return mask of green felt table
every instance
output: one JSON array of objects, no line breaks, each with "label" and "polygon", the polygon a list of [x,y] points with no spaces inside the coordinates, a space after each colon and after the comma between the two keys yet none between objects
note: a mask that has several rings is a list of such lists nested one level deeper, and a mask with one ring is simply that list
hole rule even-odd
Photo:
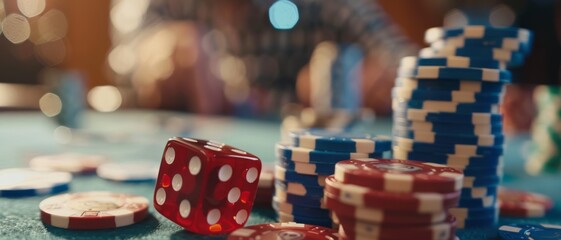
[{"label": "green felt table", "polygon": [[[279,122],[268,122],[252,120],[243,120],[224,117],[208,117],[166,112],[144,111],[123,111],[112,113],[86,113],[84,117],[84,131],[80,134],[75,134],[70,144],[61,144],[53,134],[55,126],[54,121],[36,112],[0,112],[0,168],[17,167],[25,167],[30,157],[39,154],[62,152],[98,153],[106,155],[113,161],[123,161],[144,159],[159,162],[167,139],[178,135],[217,140],[246,150],[260,157],[263,162],[273,162],[274,156],[273,149],[275,144],[280,138]],[[12,199],[0,198],[0,239],[122,239],[126,238],[141,239],[224,239],[224,236],[204,236],[192,234],[158,214],[151,206],[149,218],[141,222],[130,226],[110,230],[80,231],[61,229],[44,225],[40,220],[38,206],[39,202],[48,196]],[[557,206],[561,206],[561,193],[559,186],[561,175],[528,176],[523,169],[523,153],[529,138],[525,135],[509,136],[506,146],[504,185],[546,194],[553,198]],[[72,182],[70,192],[101,190],[137,194],[152,199],[153,183],[116,183],[94,176],[76,176]],[[496,226],[481,230],[466,230],[458,232],[460,239],[497,239]],[[271,208],[254,208],[247,225],[269,222],[274,222],[274,213]],[[544,222],[561,224],[561,213],[555,208],[546,218],[530,219],[500,218],[500,224],[516,222]],[[375,133],[389,135],[391,130],[391,118],[377,120],[373,125],[361,127]]]}]

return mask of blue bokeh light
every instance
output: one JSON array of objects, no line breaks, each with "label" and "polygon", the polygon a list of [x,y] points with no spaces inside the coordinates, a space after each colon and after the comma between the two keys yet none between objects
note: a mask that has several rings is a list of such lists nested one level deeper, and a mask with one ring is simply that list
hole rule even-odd
[{"label": "blue bokeh light", "polygon": [[299,19],[299,14],[297,6],[292,2],[288,0],[277,0],[269,9],[269,18],[271,23],[274,28],[286,30],[287,29],[291,29],[295,26]]}]

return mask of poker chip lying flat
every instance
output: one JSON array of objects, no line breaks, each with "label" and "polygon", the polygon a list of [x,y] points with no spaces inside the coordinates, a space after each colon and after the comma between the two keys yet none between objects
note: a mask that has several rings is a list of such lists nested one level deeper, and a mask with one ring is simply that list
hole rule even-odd
[{"label": "poker chip lying flat", "polygon": [[469,187],[480,187],[497,186],[501,181],[502,176],[495,176],[481,177],[465,176],[463,180],[463,186],[464,188]]},{"label": "poker chip lying flat", "polygon": [[478,135],[456,134],[438,133],[430,132],[426,132],[407,130],[400,130],[394,128],[392,132],[393,136],[410,139],[414,141],[419,142],[439,144],[460,144],[482,146],[502,146],[504,143],[504,135],[500,134],[488,135]]},{"label": "poker chip lying flat", "polygon": [[510,71],[488,68],[467,68],[453,67],[431,66],[419,66],[417,67],[400,67],[398,70],[398,77],[404,77],[426,79],[439,79],[439,81],[445,81],[445,79],[455,79],[479,81],[509,83],[513,80]]},{"label": "poker chip lying flat", "polygon": [[423,110],[429,112],[437,112],[460,113],[466,114],[481,113],[498,113],[499,110],[498,105],[494,104],[468,103],[460,103],[447,101],[425,100],[410,100],[396,99],[395,97],[393,102],[392,100],[392,110],[397,111],[401,111],[411,109],[418,109]]},{"label": "poker chip lying flat", "polygon": [[498,204],[495,204],[495,205],[491,207],[481,208],[469,208],[459,207],[451,208],[449,209],[449,213],[453,215],[458,219],[480,218],[486,218],[495,216],[498,214],[499,208]]},{"label": "poker chip lying flat", "polygon": [[424,121],[414,121],[398,119],[394,119],[394,124],[393,128],[400,130],[411,130],[425,132],[449,133],[452,132],[461,134],[474,135],[481,135],[502,134],[503,130],[503,124],[471,124],[449,123],[432,122]]},{"label": "poker chip lying flat", "polygon": [[493,93],[481,93],[469,92],[455,91],[435,90],[431,90],[409,89],[402,87],[397,87],[392,89],[392,97],[399,99],[410,100],[419,100],[424,101],[428,100],[443,101],[447,101],[461,103],[473,103],[477,102],[481,103],[496,104],[500,103],[502,98],[501,94]]},{"label": "poker chip lying flat", "polygon": [[[531,44],[528,42],[524,42],[518,39],[514,38],[499,38],[499,37],[480,39],[472,39],[459,36],[435,41],[430,44],[431,48],[436,49],[440,49],[448,46],[457,47],[468,47],[491,48],[496,48],[508,50],[513,51],[518,51],[522,53],[529,53],[531,50]],[[488,67],[491,68],[500,68],[500,66],[496,66],[494,67]]]},{"label": "poker chip lying flat", "polygon": [[328,194],[325,198],[325,203],[328,208],[338,215],[356,219],[361,221],[377,223],[382,225],[386,224],[393,225],[401,224],[406,225],[418,225],[436,223],[444,221],[447,215],[445,212],[433,213],[420,213],[410,214],[410,212],[389,211],[384,209],[365,207],[359,207],[341,202],[334,196]]},{"label": "poker chip lying flat", "polygon": [[384,152],[366,153],[344,152],[335,152],[314,150],[312,149],[300,147],[296,147],[281,143],[277,143],[275,147],[277,156],[277,158],[281,158],[291,160],[295,162],[310,163],[317,163],[334,164],[339,161],[354,158],[377,157],[381,157]]},{"label": "poker chip lying flat", "polygon": [[39,195],[60,193],[69,189],[69,185],[72,179],[72,175],[65,172],[59,172],[44,170],[37,170],[21,168],[0,169],[0,197],[26,197]]},{"label": "poker chip lying flat", "polygon": [[490,167],[495,166],[503,162],[502,156],[480,156],[460,155],[440,153],[420,152],[415,151],[405,150],[399,147],[394,147],[393,157],[397,159],[408,160],[413,160],[454,166],[454,168],[477,167]]},{"label": "poker chip lying flat", "polygon": [[560,239],[561,235],[561,226],[557,225],[545,224],[510,224],[508,225],[504,225],[498,228],[499,236],[504,240],[543,240]]},{"label": "poker chip lying flat", "polygon": [[342,203],[358,207],[363,207],[378,208],[393,211],[406,211],[418,213],[434,213],[443,212],[449,208],[457,205],[460,195],[459,191],[448,193],[432,193],[428,192],[414,193],[399,193],[371,190],[370,188],[351,184],[343,184],[336,180],[334,176],[329,176],[326,180],[325,194],[329,193],[332,198],[336,199]]},{"label": "poker chip lying flat", "polygon": [[148,200],[144,197],[118,193],[104,192],[83,192],[81,193],[76,193],[57,195],[46,199],[40,202],[39,206],[41,213],[41,219],[45,224],[60,228],[82,230],[107,229],[120,227],[130,225],[138,222],[144,219],[148,214]]},{"label": "poker chip lying flat", "polygon": [[546,208],[549,209],[553,208],[553,200],[549,197],[545,195],[537,193],[519,190],[509,189],[511,188],[500,187],[498,195],[501,202],[521,202],[534,203],[542,205]]},{"label": "poker chip lying flat", "polygon": [[300,183],[288,182],[281,181],[279,180],[275,180],[275,188],[291,194],[302,196],[310,196],[323,197],[324,192],[322,188],[317,188],[306,186]]},{"label": "poker chip lying flat", "polygon": [[481,167],[468,167],[462,166],[448,165],[448,166],[461,170],[464,174],[464,176],[482,177],[489,176],[502,176],[503,172],[503,166],[500,165],[487,168]]},{"label": "poker chip lying flat", "polygon": [[502,124],[503,119],[501,114],[487,113],[463,113],[433,112],[421,109],[405,109],[401,110],[394,110],[394,118],[403,118],[404,120],[417,121],[440,122],[454,123],[475,124]]},{"label": "poker chip lying flat", "polygon": [[151,162],[143,161],[131,161],[129,162],[107,163],[100,165],[97,169],[97,175],[102,178],[114,181],[131,182],[152,181],[156,179],[158,174],[159,169],[159,165]]},{"label": "poker chip lying flat", "polygon": [[336,231],[332,229],[313,225],[295,223],[293,222],[286,223],[272,223],[249,226],[235,230],[228,236],[228,240],[274,240],[290,238],[291,239],[327,240],[333,240],[338,239],[338,235]]},{"label": "poker chip lying flat", "polygon": [[516,39],[521,42],[525,43],[529,43],[531,41],[532,35],[530,31],[526,29],[507,27],[495,27],[472,25],[473,26],[468,26],[456,28],[446,28],[436,27],[428,29],[425,33],[425,42],[430,43],[438,40],[443,38],[456,37],[461,37],[469,39],[485,39],[489,38],[493,39],[500,38],[512,38]]},{"label": "poker chip lying flat", "polygon": [[432,152],[450,154],[473,156],[494,156],[498,157],[502,155],[504,151],[503,147],[499,146],[480,146],[460,144],[437,144],[418,142],[411,139],[404,138],[398,137],[394,137],[393,145],[407,151]]},{"label": "poker chip lying flat", "polygon": [[386,138],[374,136],[374,135],[363,133],[344,133],[324,130],[316,129],[309,129],[290,133],[290,136],[293,142],[294,146],[324,151],[341,152],[352,152],[369,153],[389,151],[391,147],[391,140]]},{"label": "poker chip lying flat", "polygon": [[533,217],[542,217],[546,215],[547,211],[553,208],[553,202],[550,198],[546,196],[541,194],[505,188],[499,188],[498,196],[499,200],[500,212],[501,216],[514,217],[522,217],[526,218]]},{"label": "poker chip lying flat", "polygon": [[480,187],[466,188],[462,188],[461,192],[461,196],[468,198],[478,198],[491,195],[497,195],[498,191],[498,187],[496,186],[491,186],[489,187]]},{"label": "poker chip lying flat", "polygon": [[497,201],[497,200],[496,196],[492,195],[488,196],[487,196],[479,198],[461,198],[458,203],[458,207],[471,208],[486,208],[491,207],[496,205]]},{"label": "poker chip lying flat", "polygon": [[38,169],[45,169],[57,171],[61,171],[73,173],[91,173],[95,172],[98,166],[106,162],[108,160],[104,157],[99,155],[91,155],[72,153],[64,153],[66,154],[49,155],[37,156],[30,160],[29,165],[31,168]]},{"label": "poker chip lying flat", "polygon": [[288,193],[280,189],[275,189],[275,195],[274,195],[278,200],[282,202],[286,202],[295,205],[311,208],[319,208],[326,209],[325,205],[322,200],[323,197],[317,196],[302,196],[294,194]]},{"label": "poker chip lying flat", "polygon": [[521,53],[503,49],[491,48],[465,47],[456,47],[448,46],[441,49],[427,48],[421,49],[419,55],[426,58],[435,57],[458,56],[468,57],[478,59],[490,59],[506,63],[510,66],[517,66],[521,65],[524,61],[525,55]]},{"label": "poker chip lying flat", "polygon": [[326,175],[310,175],[300,174],[296,172],[288,170],[280,166],[275,166],[275,178],[282,181],[288,182],[292,182],[301,183],[307,186],[319,188],[325,186],[325,181]]},{"label": "poker chip lying flat", "polygon": [[457,219],[457,227],[462,229],[469,228],[493,228],[496,226],[498,217],[494,216],[489,216],[491,217],[479,218],[478,218]]},{"label": "poker chip lying flat", "polygon": [[497,60],[485,59],[479,59],[475,60],[468,57],[456,56],[443,57],[429,58],[419,58],[411,56],[401,58],[400,65],[402,67],[432,66],[456,67],[467,68],[501,68],[503,64]]},{"label": "poker chip lying flat", "polygon": [[402,193],[409,192],[432,192],[447,193],[459,191],[462,185],[463,175],[460,171],[440,164],[428,163],[412,161],[389,159],[354,159],[340,162],[336,164],[334,177],[338,181],[347,184],[352,184],[367,187],[374,190]]},{"label": "poker chip lying flat", "polygon": [[311,175],[332,175],[334,172],[334,168],[335,164],[310,163],[296,162],[281,158],[277,158],[276,163],[277,165],[281,166],[286,169],[292,171],[302,174]]},{"label": "poker chip lying flat", "polygon": [[[453,91],[471,92],[478,93],[482,92],[491,93],[499,93],[504,92],[505,84],[501,83],[490,82],[480,81],[473,81],[457,79],[443,79],[443,80],[411,78],[400,77],[396,79],[395,84],[396,87],[402,87],[408,89],[442,90],[440,91],[444,91],[446,90]],[[426,59],[432,59],[431,57]]]}]

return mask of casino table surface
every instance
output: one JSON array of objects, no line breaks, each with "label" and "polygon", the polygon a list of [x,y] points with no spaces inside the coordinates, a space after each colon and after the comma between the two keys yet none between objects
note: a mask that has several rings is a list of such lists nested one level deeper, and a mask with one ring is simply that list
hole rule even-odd
[{"label": "casino table surface", "polygon": [[[104,154],[113,161],[148,160],[159,162],[167,139],[174,136],[188,136],[196,138],[217,140],[246,150],[260,157],[263,162],[272,162],[274,158],[273,147],[280,138],[279,123],[250,120],[243,120],[224,117],[207,117],[167,112],[143,111],[122,111],[111,113],[101,113],[87,112],[84,116],[84,127],[82,132],[72,134],[72,141],[68,142],[69,136],[65,135],[54,137],[55,122],[37,112],[2,112],[0,119],[0,168],[17,167],[24,167],[33,155],[70,151],[74,152]],[[151,207],[149,217],[140,223],[125,227],[107,230],[85,231],[68,230],[47,226],[40,221],[38,203],[47,196],[11,199],[0,197],[0,239],[171,239],[224,239],[224,236],[205,236],[189,233],[160,215]],[[561,192],[559,186],[561,175],[529,176],[523,171],[525,150],[527,149],[528,135],[509,136],[506,146],[504,186],[546,194],[553,198],[557,206],[561,206]],[[71,184],[71,192],[102,190],[137,194],[152,199],[153,183],[138,183],[134,184],[113,182],[91,176],[76,176]],[[510,218],[500,218],[500,224],[524,222],[561,224],[561,213],[556,207],[546,218],[532,219]],[[464,240],[479,239],[499,239],[496,231],[497,227],[485,229],[460,231],[457,235]],[[274,222],[274,212],[268,208],[254,208],[247,225]],[[388,135],[391,130],[391,118],[377,120],[374,124],[362,127],[375,133]]]}]

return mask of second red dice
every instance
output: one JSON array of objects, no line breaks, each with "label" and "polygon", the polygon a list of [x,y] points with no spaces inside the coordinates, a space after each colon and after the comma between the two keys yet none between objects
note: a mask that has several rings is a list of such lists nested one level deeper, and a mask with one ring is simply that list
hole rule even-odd
[{"label": "second red dice", "polygon": [[249,217],[257,189],[259,176],[261,169],[261,162],[259,158],[249,153],[224,144],[211,141],[177,137],[169,140],[164,151],[154,194],[154,208],[167,218],[189,231],[201,234],[218,234],[229,233],[243,226]]}]

